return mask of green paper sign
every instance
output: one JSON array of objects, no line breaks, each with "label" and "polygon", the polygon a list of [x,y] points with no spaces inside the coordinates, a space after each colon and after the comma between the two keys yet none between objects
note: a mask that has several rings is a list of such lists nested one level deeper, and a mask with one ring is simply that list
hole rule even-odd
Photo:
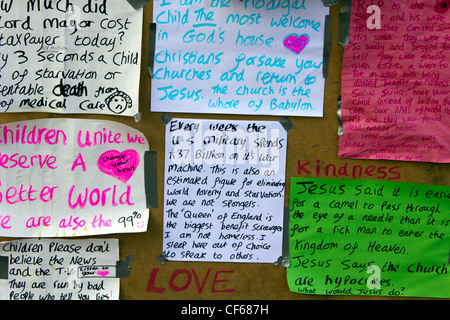
[{"label": "green paper sign", "polygon": [[287,269],[287,280],[291,291],[301,293],[329,295],[359,295],[415,297],[450,297],[449,255],[450,251],[449,235],[450,231],[450,188],[444,186],[367,180],[291,178],[289,238],[290,254],[290,265]]}]

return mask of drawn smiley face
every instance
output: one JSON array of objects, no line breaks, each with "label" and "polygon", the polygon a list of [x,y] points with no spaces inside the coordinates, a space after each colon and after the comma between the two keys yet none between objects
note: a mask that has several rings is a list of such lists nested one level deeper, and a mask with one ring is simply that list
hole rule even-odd
[{"label": "drawn smiley face", "polygon": [[145,222],[143,219],[142,221],[138,221],[136,224],[137,228],[138,228],[140,229],[145,227]]},{"label": "drawn smiley face", "polygon": [[125,93],[121,91],[116,91],[105,99],[105,103],[106,103],[110,111],[116,114],[120,114],[124,112],[127,108],[131,108],[132,106],[132,101],[130,97]]}]

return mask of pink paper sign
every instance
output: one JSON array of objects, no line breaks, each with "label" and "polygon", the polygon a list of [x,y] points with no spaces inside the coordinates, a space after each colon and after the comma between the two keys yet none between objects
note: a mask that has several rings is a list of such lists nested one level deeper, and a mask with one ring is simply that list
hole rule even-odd
[{"label": "pink paper sign", "polygon": [[0,236],[9,237],[69,237],[117,233],[146,232],[149,213],[146,202],[144,155],[150,149],[146,137],[140,132],[128,126],[111,121],[61,118],[32,120],[0,124]]},{"label": "pink paper sign", "polygon": [[393,2],[385,2],[380,6],[370,6],[360,1],[353,1],[350,29],[349,42],[344,49],[341,96],[342,102],[341,111],[343,134],[339,140],[339,154],[340,158],[385,159],[407,161],[440,162],[450,162],[449,139],[450,110],[449,85],[450,20],[449,12],[436,5],[436,1],[413,1],[401,0]]}]

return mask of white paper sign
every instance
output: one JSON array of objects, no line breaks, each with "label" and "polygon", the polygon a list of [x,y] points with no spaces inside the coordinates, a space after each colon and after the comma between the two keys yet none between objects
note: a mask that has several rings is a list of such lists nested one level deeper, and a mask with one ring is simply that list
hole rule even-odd
[{"label": "white paper sign", "polygon": [[155,0],[153,10],[154,21],[157,25],[155,57],[152,78],[152,111],[173,112],[242,114],[279,115],[321,117],[323,113],[324,79],[322,74],[324,31],[325,16],[329,10],[321,1],[311,0],[289,1],[255,0],[232,1],[228,0],[187,1]]},{"label": "white paper sign", "polygon": [[0,112],[42,112],[65,113],[101,114],[132,116],[138,113],[138,100],[143,10],[136,10],[125,0],[87,0],[53,1],[36,0],[24,1],[2,0],[0,4]]},{"label": "white paper sign", "polygon": [[116,122],[79,119],[43,119],[9,123],[0,125],[0,236],[29,237],[48,237],[79,236],[125,232],[145,232],[147,227],[148,211],[146,204],[144,172],[144,154],[149,148],[148,143],[143,134],[132,128]]},{"label": "white paper sign", "polygon": [[78,240],[56,239],[44,239],[38,240],[24,239],[0,243],[0,256],[8,257],[8,279],[0,279],[0,300],[118,300],[119,294],[120,279],[116,277],[116,263],[119,259],[118,239],[94,239]]},{"label": "white paper sign", "polygon": [[228,121],[224,120],[173,119],[166,126],[166,144],[164,210],[164,229],[163,250],[169,260],[273,263],[282,255],[283,216],[285,185],[285,172],[287,133],[279,122]]}]

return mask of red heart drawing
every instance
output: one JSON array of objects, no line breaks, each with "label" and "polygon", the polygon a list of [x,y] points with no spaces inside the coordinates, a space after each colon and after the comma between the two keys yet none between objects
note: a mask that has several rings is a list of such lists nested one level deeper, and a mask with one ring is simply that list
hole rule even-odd
[{"label": "red heart drawing", "polygon": [[106,270],[104,271],[99,271],[101,270],[97,271],[97,274],[103,277],[106,277],[109,273],[110,272]]},{"label": "red heart drawing", "polygon": [[102,172],[111,176],[125,183],[131,178],[137,168],[139,164],[140,159],[139,154],[136,150],[130,149],[121,152],[114,150],[110,150],[103,153],[99,158],[97,162],[98,167]]},{"label": "red heart drawing", "polygon": [[309,42],[310,38],[307,34],[296,35],[298,34],[291,34],[284,38],[283,45],[288,49],[297,54],[299,54],[306,46]]}]

